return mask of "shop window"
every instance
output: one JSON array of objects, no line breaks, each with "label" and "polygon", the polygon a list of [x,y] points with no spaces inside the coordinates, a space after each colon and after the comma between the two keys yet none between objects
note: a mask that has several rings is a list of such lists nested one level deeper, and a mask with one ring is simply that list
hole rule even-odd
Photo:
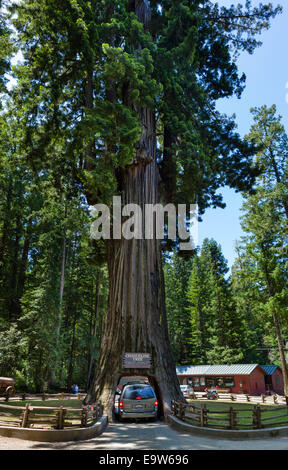
[{"label": "shop window", "polygon": [[206,380],[206,385],[209,389],[209,387],[214,387],[215,385],[215,378],[207,377]]},{"label": "shop window", "polygon": [[205,377],[201,377],[200,380],[200,384],[201,386],[205,386]]},{"label": "shop window", "polygon": [[223,378],[224,386],[227,387],[234,387],[234,377],[225,377]]},{"label": "shop window", "polygon": [[219,387],[223,387],[224,385],[224,378],[222,377],[217,377],[216,380],[216,385]]},{"label": "shop window", "polygon": [[195,376],[194,381],[194,386],[195,388],[199,388],[200,385],[199,378],[196,378]]}]

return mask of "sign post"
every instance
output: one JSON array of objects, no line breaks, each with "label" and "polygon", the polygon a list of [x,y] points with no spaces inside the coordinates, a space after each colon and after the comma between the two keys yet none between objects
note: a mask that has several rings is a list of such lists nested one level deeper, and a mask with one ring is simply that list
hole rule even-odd
[{"label": "sign post", "polygon": [[142,368],[149,369],[151,366],[151,354],[149,353],[125,353],[123,357],[123,367],[126,368],[138,368],[136,369]]}]

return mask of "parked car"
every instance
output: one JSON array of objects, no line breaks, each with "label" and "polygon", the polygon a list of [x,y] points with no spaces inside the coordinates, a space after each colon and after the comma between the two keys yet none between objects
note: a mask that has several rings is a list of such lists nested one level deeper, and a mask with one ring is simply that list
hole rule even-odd
[{"label": "parked car", "polygon": [[15,384],[15,380],[12,378],[4,377],[0,377],[0,395],[11,396],[15,394],[16,392]]},{"label": "parked car", "polygon": [[180,385],[180,388],[182,392],[184,397],[187,398],[192,397],[194,395],[194,391],[192,386],[188,385]]},{"label": "parked car", "polygon": [[158,401],[155,392],[150,384],[146,383],[128,384],[124,386],[119,397],[118,405],[119,415],[120,420],[124,419],[151,418],[156,419],[158,415]]}]

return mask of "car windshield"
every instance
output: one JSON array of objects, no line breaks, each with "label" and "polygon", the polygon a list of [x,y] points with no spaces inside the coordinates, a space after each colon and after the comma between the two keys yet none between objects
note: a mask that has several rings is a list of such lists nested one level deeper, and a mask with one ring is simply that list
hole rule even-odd
[{"label": "car windshield", "polygon": [[148,380],[146,377],[138,376],[124,376],[126,377],[121,377],[121,378],[118,385],[122,385],[122,386],[130,382],[130,383],[134,383],[138,384],[146,382],[148,382]]},{"label": "car windshield", "polygon": [[180,388],[182,391],[186,390],[188,387],[185,385],[181,385]]},{"label": "car windshield", "polygon": [[127,387],[126,385],[123,395],[123,399],[129,399],[133,400],[140,399],[146,399],[155,398],[155,394],[153,388],[149,385],[128,385]]}]

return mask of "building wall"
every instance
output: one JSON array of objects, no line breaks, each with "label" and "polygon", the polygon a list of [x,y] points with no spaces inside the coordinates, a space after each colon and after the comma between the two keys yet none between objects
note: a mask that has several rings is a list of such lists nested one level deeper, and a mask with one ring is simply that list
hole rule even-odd
[{"label": "building wall", "polygon": [[284,386],[282,372],[280,369],[276,369],[272,376],[272,381],[273,391],[277,393],[278,394],[283,395],[284,391]]},{"label": "building wall", "polygon": [[234,378],[234,387],[232,387],[231,392],[239,394],[240,393],[250,394],[251,393],[250,388],[249,376],[247,375],[235,375]]},{"label": "building wall", "polygon": [[[244,393],[252,395],[258,395],[265,394],[265,385],[264,374],[260,368],[256,368],[250,375],[234,375],[234,386],[230,388],[226,388],[233,393],[239,394],[240,393]],[[188,384],[188,378],[193,377],[200,377],[197,375],[193,376],[191,375],[186,376],[178,376],[179,384]],[[205,385],[195,389],[195,391],[204,391]],[[223,373],[221,376],[222,377],[226,376]],[[230,378],[233,375],[229,375]]]},{"label": "building wall", "polygon": [[259,367],[258,367],[250,374],[249,378],[250,386],[250,394],[253,395],[258,395],[265,394],[266,390],[265,383],[264,375],[265,375]]}]

